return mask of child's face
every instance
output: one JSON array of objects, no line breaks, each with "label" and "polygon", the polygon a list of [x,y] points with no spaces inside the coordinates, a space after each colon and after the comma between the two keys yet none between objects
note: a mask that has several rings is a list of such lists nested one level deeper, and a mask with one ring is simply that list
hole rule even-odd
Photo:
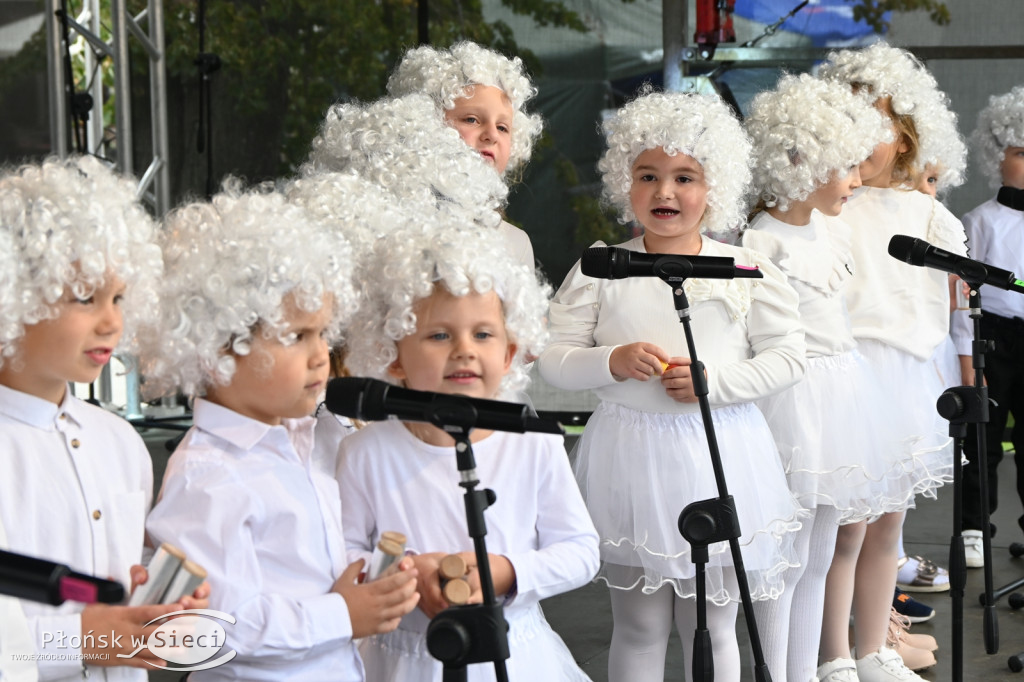
[{"label": "child's face", "polygon": [[457,130],[464,141],[479,152],[483,158],[501,174],[506,170],[510,157],[512,126],[514,112],[511,102],[502,90],[493,86],[474,85],[471,96],[456,99],[453,108],[445,112],[445,120]]},{"label": "child's face", "polygon": [[887,124],[893,132],[893,140],[889,142],[883,142],[877,145],[870,156],[860,164],[859,170],[863,184],[874,187],[889,187],[898,155],[907,151],[907,144],[895,126],[893,119],[894,115],[888,98],[883,98],[875,101],[875,107],[885,115]]},{"label": "child's face", "polygon": [[645,246],[649,252],[662,252],[676,250],[681,245],[700,244],[700,224],[706,208],[708,190],[702,166],[691,157],[681,153],[670,156],[660,147],[643,151],[633,163],[630,193],[631,207],[637,219],[645,228]]},{"label": "child's face", "polygon": [[490,399],[497,398],[502,379],[509,369],[517,347],[508,340],[501,301],[494,291],[483,294],[474,292],[464,296],[455,296],[439,285],[430,296],[417,302],[414,308],[417,320],[416,331],[397,342],[398,358],[389,368],[389,373],[412,389]]},{"label": "child's face", "polygon": [[937,197],[937,185],[939,172],[933,165],[929,164],[925,168],[924,172],[920,176],[915,187],[917,191],[927,194],[933,197]]},{"label": "child's face", "polygon": [[306,312],[297,308],[290,296],[285,301],[285,319],[287,326],[283,339],[295,341],[288,343],[282,342],[275,337],[265,338],[260,330],[255,331],[249,354],[236,357],[236,371],[228,386],[210,387],[207,398],[252,419],[278,426],[283,418],[298,418],[312,415],[320,395],[325,388],[329,373],[329,350],[324,334],[331,319],[333,301],[326,296],[320,309],[315,312]]},{"label": "child's face", "polygon": [[808,197],[807,203],[813,208],[828,216],[838,216],[841,212],[843,207],[856,188],[862,186],[858,167],[855,166],[842,176],[836,172],[831,175],[829,181],[815,189]]},{"label": "child's face", "polygon": [[1009,146],[1004,151],[1003,160],[1000,167],[1002,178],[1002,185],[1024,190],[1024,147],[1017,147]]},{"label": "child's face", "polygon": [[0,371],[0,383],[58,404],[63,400],[68,382],[90,383],[96,380],[110,359],[123,331],[123,319],[120,305],[125,286],[116,276],[108,275],[105,281],[89,298],[79,300],[68,288],[57,305],[58,317],[26,326],[24,337],[19,341],[18,352]]}]

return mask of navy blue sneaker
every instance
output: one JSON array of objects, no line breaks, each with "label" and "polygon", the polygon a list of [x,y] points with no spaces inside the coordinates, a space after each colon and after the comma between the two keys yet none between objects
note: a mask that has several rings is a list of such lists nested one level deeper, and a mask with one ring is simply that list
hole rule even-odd
[{"label": "navy blue sneaker", "polygon": [[927,621],[934,617],[935,611],[933,608],[914,599],[900,589],[896,588],[894,594],[893,607],[899,614],[908,619],[910,623],[918,623]]}]

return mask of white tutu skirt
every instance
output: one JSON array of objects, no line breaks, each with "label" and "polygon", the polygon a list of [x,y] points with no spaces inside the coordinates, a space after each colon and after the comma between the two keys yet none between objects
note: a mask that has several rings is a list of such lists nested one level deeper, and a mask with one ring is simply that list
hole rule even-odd
[{"label": "white tutu skirt", "polygon": [[[590,682],[590,678],[579,668],[568,648],[547,622],[538,603],[516,607],[514,604],[505,608],[504,615],[509,624],[508,634],[510,658],[505,661],[509,681],[538,682],[544,680],[556,680],[568,682]],[[404,618],[398,629],[390,633],[364,638],[358,646],[366,672],[366,679],[378,682],[443,682],[443,665],[428,652],[425,633],[429,622],[422,611],[417,610]],[[493,662],[467,665],[467,682],[494,682],[496,679]]]},{"label": "white tutu skirt", "polygon": [[883,397],[878,407],[880,412],[896,423],[900,439],[893,448],[902,470],[902,475],[889,477],[884,481],[884,495],[891,499],[905,498],[902,509],[913,508],[915,496],[920,495],[935,498],[937,488],[953,481],[953,446],[948,422],[939,415],[935,403],[946,387],[936,369],[932,358],[921,360],[908,353],[873,340],[859,340],[859,350],[872,367],[883,389]]},{"label": "white tutu skirt", "polygon": [[[597,577],[613,588],[628,589],[639,587],[648,594],[670,584],[680,597],[695,596],[695,569],[688,544],[677,528],[679,514],[687,504],[719,495],[700,413],[680,414],[643,412],[603,401],[595,410],[576,449],[576,477],[601,540],[601,568]],[[752,599],[777,598],[784,588],[783,570],[799,564],[793,546],[793,533],[801,527],[802,509],[789,491],[775,445],[762,414],[752,403],[713,409],[713,419],[728,490],[735,499],[741,532],[740,545]],[[706,599],[720,605],[740,599],[735,586],[732,556],[727,541],[709,545],[710,560],[706,570]]]},{"label": "white tutu skirt", "polygon": [[881,382],[873,369],[858,351],[838,355],[809,358],[804,378],[793,387],[757,402],[773,433],[792,492],[804,507],[833,506],[839,511],[839,524],[845,524],[875,518],[885,513],[904,510],[909,502],[905,489],[914,489],[920,472],[913,465],[913,447],[900,448],[905,441],[901,424],[890,412],[881,410],[886,402]]}]

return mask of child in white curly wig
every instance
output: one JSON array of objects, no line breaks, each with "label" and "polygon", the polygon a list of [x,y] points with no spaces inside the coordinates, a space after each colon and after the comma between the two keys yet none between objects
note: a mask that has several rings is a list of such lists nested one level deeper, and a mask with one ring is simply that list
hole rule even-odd
[{"label": "child in white curly wig", "polygon": [[[996,348],[986,355],[985,375],[990,397],[998,403],[990,407],[990,417],[986,427],[988,442],[987,448],[988,512],[993,513],[997,506],[997,466],[1003,456],[1002,436],[1010,413],[1015,419],[1012,441],[1016,447],[1018,466],[1024,471],[1024,394],[1024,383],[1020,379],[1024,361],[1019,349],[1020,318],[1024,316],[1024,302],[1017,293],[986,287],[982,298],[983,316],[981,321],[983,338],[993,340]],[[979,153],[978,162],[993,188],[1004,187],[1004,194],[1024,195],[1024,84],[1006,93],[990,97],[988,105],[981,112],[972,138]],[[973,258],[1018,273],[1021,269],[1021,255],[1024,251],[1024,212],[998,202],[994,197],[962,216]],[[983,566],[984,558],[981,549],[985,515],[981,505],[976,432],[971,426],[964,447],[964,453],[973,464],[964,468],[964,497],[963,526],[969,568]],[[974,370],[971,363],[971,343],[973,339],[973,324],[965,310],[954,312],[954,338],[961,363],[964,385],[974,385]],[[1018,484],[1018,493],[1024,500],[1024,486]],[[1024,515],[1018,522],[1024,527]]]},{"label": "child in white curly wig", "polygon": [[[425,214],[419,226],[389,234],[378,242],[362,288],[366,299],[352,325],[348,364],[352,373],[372,376],[418,390],[500,400],[525,386],[524,356],[538,353],[547,339],[544,318],[549,290],[531,270],[509,257],[497,232],[473,230]],[[531,433],[521,435],[477,429],[472,434],[479,480],[497,494],[497,502],[487,510],[487,541],[495,593],[504,599],[510,651],[507,667],[510,679],[586,680],[566,646],[545,621],[538,600],[582,586],[597,570],[597,536],[574,483],[561,437]],[[448,606],[442,595],[438,563],[447,554],[458,553],[468,562],[474,602],[482,598],[472,541],[468,533],[452,437],[438,427],[422,423],[387,421],[371,424],[342,441],[337,478],[342,491],[346,540],[349,550],[368,557],[384,529],[400,530],[420,553],[412,558],[420,573],[420,608],[404,618],[396,631],[370,640],[361,648],[369,679],[421,682],[441,682],[443,666],[426,651],[426,631],[430,618]],[[469,666],[470,681],[494,680],[492,664]]]},{"label": "child in white curly wig", "polygon": [[357,303],[351,283],[351,250],[337,232],[311,219],[305,211],[272,191],[241,191],[233,182],[210,202],[184,205],[167,218],[163,242],[166,279],[161,301],[163,327],[145,362],[147,386],[159,390],[180,390],[195,396],[193,425],[169,461],[158,502],[147,521],[147,531],[155,542],[171,542],[207,569],[215,596],[211,606],[237,617],[226,638],[236,657],[222,666],[192,673],[193,679],[364,679],[354,639],[393,628],[416,605],[416,573],[409,564],[393,575],[367,584],[356,583],[363,562],[348,564],[342,540],[341,503],[329,465],[314,460],[313,412],[328,379],[328,347]]},{"label": "child in white curly wig", "polygon": [[[601,399],[578,445],[576,476],[602,540],[600,577],[610,588],[614,625],[609,661],[609,680],[642,682],[663,679],[665,651],[674,621],[689,660],[696,618],[695,571],[688,543],[675,527],[679,512],[687,503],[717,496],[685,340],[673,303],[672,289],[656,278],[596,279],[583,275],[577,262],[554,298],[550,313],[553,341],[538,360],[541,373],[550,384],[569,390],[593,389]],[[783,569],[795,564],[792,533],[800,528],[800,509],[789,490],[769,428],[752,402],[795,383],[803,373],[805,351],[795,293],[777,268],[756,252],[710,240],[704,232],[725,232],[741,220],[741,203],[750,179],[750,142],[733,114],[718,97],[648,92],[622,108],[604,126],[609,148],[599,163],[607,196],[627,219],[636,219],[645,233],[619,247],[638,252],[731,257],[740,265],[760,267],[764,279],[685,280],[696,346],[706,367],[709,397],[728,484],[737,501],[747,578],[754,600],[779,597]],[[716,679],[739,680],[740,660],[734,626],[740,592],[726,542],[711,545],[707,574],[708,625],[713,642]]]},{"label": "child in white curly wig", "polygon": [[[526,103],[538,93],[518,57],[510,58],[472,42],[462,41],[442,50],[424,45],[409,50],[391,75],[387,87],[392,96],[420,93],[430,96],[443,114],[445,121],[457,131],[466,144],[473,149],[503,178],[508,178],[521,169],[530,158],[532,148],[542,129],[541,116],[525,112]],[[519,260],[529,265],[533,264],[532,246],[526,233],[503,221],[503,226]]]},{"label": "child in white curly wig", "polygon": [[[0,524],[7,529],[6,549],[69,565],[75,571],[116,579],[126,585],[145,582],[146,572],[139,564],[143,551],[143,525],[152,495],[152,464],[145,444],[129,424],[113,414],[74,397],[68,382],[94,382],[117,348],[130,348],[133,328],[144,320],[159,287],[161,262],[152,219],[135,200],[135,183],[116,175],[94,157],[81,157],[7,169],[0,177],[0,450]],[[144,623],[180,608],[205,608],[206,585],[176,604],[136,607],[80,604],[71,600],[58,607],[23,601],[40,679],[80,679],[84,673],[110,680],[145,680],[147,665],[163,663],[147,650],[130,659],[117,659],[116,653],[132,654],[131,636],[142,636]],[[61,634],[81,643],[72,648]],[[105,634],[103,638],[78,636],[85,633]],[[120,650],[110,634],[125,642]]]},{"label": "child in white curly wig", "polygon": [[[848,307],[857,348],[875,368],[889,399],[878,408],[896,417],[904,442],[912,443],[917,452],[946,452],[945,466],[931,470],[932,480],[926,487],[909,487],[904,491],[911,506],[914,496],[951,480],[952,464],[948,426],[934,410],[934,401],[944,388],[931,358],[949,332],[950,289],[947,275],[932,269],[911,267],[887,255],[889,239],[897,233],[919,238],[950,252],[966,254],[964,227],[940,202],[911,188],[916,175],[929,161],[949,160],[942,173],[962,177],[962,155],[935,151],[940,146],[958,140],[953,115],[947,110],[946,99],[927,70],[908,52],[881,43],[866,49],[833,53],[820,73],[869,94],[889,120],[896,134],[892,141],[879,144],[860,168],[863,184],[844,210],[844,219],[853,229],[852,253],[857,268],[847,288]],[[845,627],[824,627],[821,657],[830,667],[825,682],[858,678],[863,681],[922,679],[907,669],[895,651],[885,646],[891,605],[889,589],[897,584],[900,534],[904,511],[885,514],[867,527],[857,562],[853,601],[857,661],[851,657]],[[948,578],[930,563],[907,556],[913,588],[948,589]]]},{"label": "child in white curly wig", "polygon": [[489,171],[485,160],[462,142],[457,133],[445,123],[440,111],[429,97],[423,94],[413,93],[392,99],[382,99],[369,104],[346,103],[334,105],[329,111],[301,174],[306,177],[330,171],[355,173],[393,194],[403,203],[438,208],[488,228],[498,228],[506,239],[508,249],[519,261],[532,267],[534,263],[532,248],[525,233],[502,220],[499,211],[507,198],[508,188],[500,177]]},{"label": "child in white curly wig", "polygon": [[930,469],[945,462],[930,460],[935,454],[897,450],[898,427],[878,411],[882,388],[867,362],[856,350],[843,292],[855,268],[850,249],[850,227],[837,217],[861,181],[858,167],[879,143],[892,140],[893,132],[869,98],[854,93],[847,84],[803,75],[782,77],[775,90],[755,96],[745,123],[755,147],[755,186],[765,206],[742,235],[742,244],[767,255],[786,274],[798,295],[807,344],[807,374],[797,386],[758,402],[775,436],[792,491],[812,515],[798,534],[799,566],[786,571],[786,590],[778,600],[755,603],[759,625],[778,636],[766,640],[765,655],[774,678],[805,682],[814,679],[822,630],[821,605],[824,599],[826,626],[848,629],[856,562],[867,519],[904,509],[909,501],[904,490],[930,485]]}]

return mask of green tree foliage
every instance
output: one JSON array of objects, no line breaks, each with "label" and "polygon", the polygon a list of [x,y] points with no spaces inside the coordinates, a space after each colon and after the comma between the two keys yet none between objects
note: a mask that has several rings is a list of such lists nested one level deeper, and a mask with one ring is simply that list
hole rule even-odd
[{"label": "green tree foliage", "polygon": [[884,14],[891,11],[902,12],[927,11],[931,20],[938,25],[948,25],[951,20],[950,12],[945,2],[937,0],[847,0],[854,4],[853,11],[854,20],[863,20],[878,33],[886,32],[890,24],[884,18]]}]

